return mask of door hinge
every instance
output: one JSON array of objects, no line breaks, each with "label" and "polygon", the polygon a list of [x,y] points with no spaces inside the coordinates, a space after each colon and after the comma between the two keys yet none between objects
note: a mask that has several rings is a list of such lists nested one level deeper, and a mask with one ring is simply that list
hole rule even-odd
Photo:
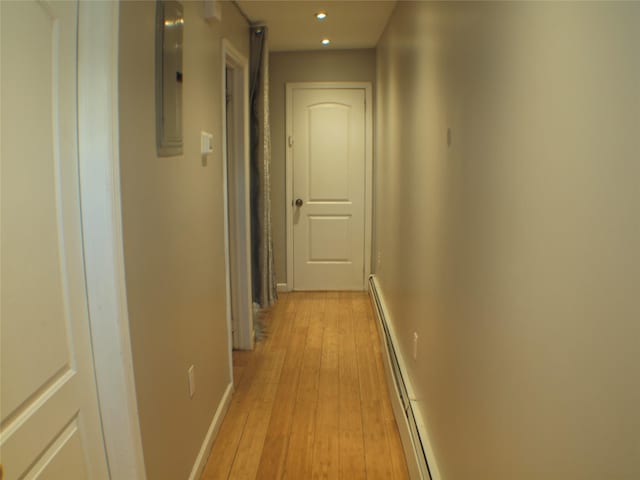
[{"label": "door hinge", "polygon": [[294,142],[293,136],[289,136],[288,139],[288,146],[291,147],[293,146]]}]

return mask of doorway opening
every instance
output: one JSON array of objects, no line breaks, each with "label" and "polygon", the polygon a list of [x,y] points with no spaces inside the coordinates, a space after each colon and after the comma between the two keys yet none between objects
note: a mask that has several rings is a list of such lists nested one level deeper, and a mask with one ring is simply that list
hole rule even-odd
[{"label": "doorway opening", "polygon": [[222,51],[224,66],[222,73],[223,106],[222,111],[223,139],[223,172],[225,215],[225,239],[227,290],[227,316],[229,332],[229,345],[230,373],[232,379],[232,349],[252,350],[254,342],[253,313],[252,307],[250,237],[249,130],[248,103],[248,61],[227,40],[223,40]]}]

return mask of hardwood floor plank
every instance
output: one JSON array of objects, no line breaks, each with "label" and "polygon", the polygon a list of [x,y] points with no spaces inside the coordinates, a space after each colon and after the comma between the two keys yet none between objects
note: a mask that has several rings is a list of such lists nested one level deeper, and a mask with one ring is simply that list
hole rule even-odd
[{"label": "hardwood floor plank", "polygon": [[239,384],[241,380],[244,373],[245,367],[233,365],[233,379],[234,385],[235,385]]},{"label": "hardwood floor plank", "polygon": [[379,401],[369,401],[363,403],[362,409],[363,413],[363,426],[365,453],[366,475],[368,480],[387,480],[393,478],[393,471],[390,462],[390,450],[387,441],[386,432],[384,422],[384,416],[381,411],[381,406]]},{"label": "hardwood floor plank", "polygon": [[385,420],[386,437],[390,448],[390,458],[393,474],[393,478],[399,480],[409,480],[409,474],[404,452],[397,424],[395,419]]},{"label": "hardwood floor plank", "polygon": [[266,480],[283,478],[284,474],[284,466],[289,443],[289,439],[293,418],[297,389],[297,382],[287,382],[279,384],[270,417],[269,425],[256,474],[256,478]]},{"label": "hardwood floor plank", "polygon": [[339,458],[340,472],[339,479],[366,479],[363,431],[362,426],[362,414],[357,361],[355,336],[350,298],[348,298],[348,303],[341,297],[343,307],[340,312],[339,321],[340,340],[339,349],[339,439]]},{"label": "hardwood floor plank", "polygon": [[318,403],[316,417],[316,426],[313,449],[312,479],[337,479],[339,474],[339,384],[336,380],[339,374],[339,354],[337,321],[340,309],[340,305],[337,295],[327,295],[326,306],[324,317],[324,329],[318,389]]},{"label": "hardwood floor plank", "polygon": [[359,376],[362,402],[370,402],[380,400],[380,396],[385,393],[381,388],[380,381],[377,370],[376,361],[375,348],[371,339],[369,327],[369,320],[364,312],[354,311],[353,320],[355,332],[358,372]]},{"label": "hardwood floor plank", "polygon": [[287,293],[280,293],[278,301],[270,310],[266,319],[265,348],[272,350],[286,348],[290,340],[291,325],[295,317],[296,312],[297,302],[292,301],[291,294]]},{"label": "hardwood floor plank", "polygon": [[391,420],[395,421],[393,411],[391,404],[390,394],[386,378],[383,354],[382,338],[383,334],[371,309],[367,313],[367,322],[369,326],[370,340],[375,345],[374,350],[374,368],[376,372],[377,380],[378,384],[381,385],[381,394],[380,398],[384,408],[385,418]]},{"label": "hardwood floor plank", "polygon": [[367,479],[388,479],[393,478],[393,471],[389,460],[390,452],[384,422],[386,418],[384,410],[385,406],[383,397],[388,394],[386,390],[386,383],[381,380],[378,374],[377,361],[376,357],[379,353],[379,348],[376,353],[377,338],[374,342],[371,335],[371,317],[367,316],[368,310],[363,298],[354,298],[352,302],[354,310],[354,323],[356,330],[356,345],[362,409],[363,427]]},{"label": "hardwood floor plank", "polygon": [[234,358],[245,364],[242,377],[236,386],[228,412],[223,421],[217,438],[213,446],[208,463],[204,471],[203,479],[210,480],[224,479],[228,478],[234,463],[235,459],[255,398],[260,395],[265,379],[272,378],[274,373],[268,358],[257,348],[252,352],[233,352]]},{"label": "hardwood floor plank", "polygon": [[248,417],[250,401],[247,394],[240,396],[236,390],[232,399],[230,406],[224,419],[215,441],[202,477],[203,480],[218,480],[227,479],[232,468],[238,446]]},{"label": "hardwood floor plank", "polygon": [[268,430],[257,473],[255,478],[267,480],[283,478],[284,474],[284,466],[289,443],[289,438],[293,420],[293,415],[296,404],[301,365],[309,329],[310,305],[304,303],[304,295],[298,294],[288,294],[295,299],[296,307],[285,309],[284,318],[291,321],[290,340],[281,374],[280,381],[270,419]]},{"label": "hardwood floor plank", "polygon": [[390,458],[392,474],[392,478],[400,480],[408,479],[409,476],[403,449],[400,438],[391,403],[389,390],[386,380],[384,365],[381,329],[373,312],[371,304],[369,302],[370,308],[364,309],[369,327],[370,339],[373,349],[375,364],[375,368],[381,392],[380,398],[381,404],[381,410],[385,431],[386,440],[390,450]]},{"label": "hardwood floor plank", "polygon": [[324,313],[325,295],[316,294],[310,297],[309,322],[309,329],[306,341],[304,354],[302,359],[300,377],[285,465],[284,478],[295,480],[311,478],[312,474],[313,448],[315,432],[320,368],[324,330]]},{"label": "hardwood floor plank", "polygon": [[281,294],[279,302],[262,319],[267,335],[257,343],[253,352],[233,352],[235,389],[231,404],[214,444],[201,480],[236,479],[290,479],[295,480],[318,479],[408,479],[406,464],[387,389],[379,334],[366,292],[297,292]]},{"label": "hardwood floor plank", "polygon": [[263,449],[278,385],[279,378],[284,360],[284,351],[266,353],[262,358],[263,370],[254,380],[255,389],[253,389],[250,409],[241,439],[239,443],[230,474],[230,478],[239,479],[255,479]]}]

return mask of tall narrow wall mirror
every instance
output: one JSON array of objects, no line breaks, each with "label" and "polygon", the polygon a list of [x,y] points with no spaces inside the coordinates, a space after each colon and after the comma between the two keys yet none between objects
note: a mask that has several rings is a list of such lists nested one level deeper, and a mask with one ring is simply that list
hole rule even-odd
[{"label": "tall narrow wall mirror", "polygon": [[183,154],[182,93],[182,83],[183,77],[182,66],[183,32],[184,21],[182,5],[178,2],[157,0],[156,6],[156,127],[158,156],[174,156]]}]

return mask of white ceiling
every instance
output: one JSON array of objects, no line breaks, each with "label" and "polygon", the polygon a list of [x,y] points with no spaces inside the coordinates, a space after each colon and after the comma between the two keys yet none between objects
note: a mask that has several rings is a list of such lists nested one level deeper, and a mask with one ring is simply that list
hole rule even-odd
[{"label": "white ceiling", "polygon": [[[375,46],[397,1],[375,0],[330,0],[326,1],[306,0],[283,0],[279,1],[265,0],[237,0],[237,4],[252,22],[268,25],[269,50],[274,51],[368,48]],[[318,21],[315,17],[315,12],[324,11],[329,15],[324,21]],[[329,38],[332,42],[326,48],[320,43],[323,38]]]}]

